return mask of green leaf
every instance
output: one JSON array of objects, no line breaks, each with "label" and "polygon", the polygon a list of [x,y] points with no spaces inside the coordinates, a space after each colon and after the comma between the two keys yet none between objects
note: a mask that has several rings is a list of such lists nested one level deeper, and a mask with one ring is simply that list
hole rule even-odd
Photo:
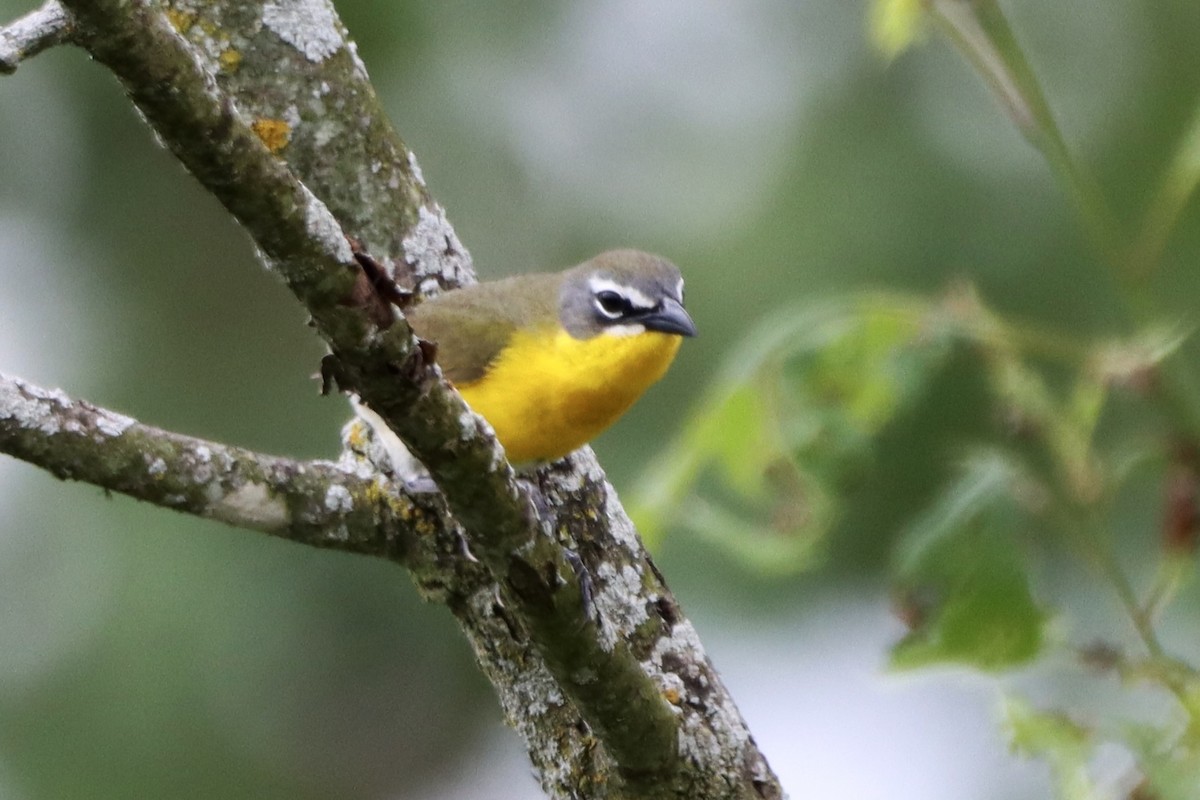
[{"label": "green leaf", "polygon": [[895,668],[906,669],[941,662],[959,663],[991,671],[1017,666],[1037,656],[1043,644],[1045,616],[1032,597],[1016,537],[1025,519],[1013,497],[1026,478],[1000,455],[990,454],[970,460],[961,478],[949,487],[939,502],[912,526],[904,537],[898,560],[900,602],[912,629],[893,649],[891,663]]},{"label": "green leaf", "polygon": [[700,425],[692,435],[703,442],[702,446],[720,467],[721,474],[735,492],[750,499],[759,499],[765,489],[765,471],[762,464],[781,454],[777,438],[771,435],[769,428],[770,420],[766,401],[755,386],[748,384],[735,387],[713,412],[701,418]]},{"label": "green leaf", "polygon": [[1038,711],[1019,699],[1010,697],[1005,699],[1002,711],[1012,747],[1018,753],[1047,761],[1051,767],[1057,787],[1057,795],[1064,800],[1098,800],[1109,795],[1099,793],[1088,771],[1088,763],[1094,749],[1093,734],[1061,713]]},{"label": "green leaf", "polygon": [[1036,710],[1022,700],[1014,697],[1006,697],[1003,706],[1004,723],[1008,731],[1011,745],[1016,752],[1029,756],[1042,757],[1052,754],[1053,760],[1085,766],[1092,747],[1090,732],[1061,713]]},{"label": "green leaf", "polygon": [[924,37],[924,0],[875,0],[871,6],[868,23],[870,38],[876,49],[888,59],[892,59]]}]

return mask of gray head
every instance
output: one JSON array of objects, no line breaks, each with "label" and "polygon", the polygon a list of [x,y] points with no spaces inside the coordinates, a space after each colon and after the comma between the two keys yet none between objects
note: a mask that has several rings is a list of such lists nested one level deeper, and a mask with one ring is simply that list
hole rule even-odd
[{"label": "gray head", "polygon": [[564,327],[574,338],[585,339],[600,335],[629,336],[651,331],[690,337],[696,334],[694,323],[683,307],[684,281],[677,267],[665,259],[641,251],[625,249],[607,251],[565,272],[559,294],[559,317]]}]

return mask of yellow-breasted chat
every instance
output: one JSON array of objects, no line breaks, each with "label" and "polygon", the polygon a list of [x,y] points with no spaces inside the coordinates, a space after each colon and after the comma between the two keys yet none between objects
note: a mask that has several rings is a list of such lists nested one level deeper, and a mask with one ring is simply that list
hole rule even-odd
[{"label": "yellow-breasted chat", "polygon": [[[447,379],[455,386],[471,407],[491,424],[511,463],[520,465],[557,459],[585,444],[616,421],[668,369],[683,339],[697,332],[683,305],[684,283],[678,268],[668,260],[638,250],[609,250],[562,272],[519,275],[450,291],[424,301],[407,311],[406,317],[418,337],[436,343],[436,359]],[[382,422],[361,406],[359,412],[380,431]]]}]

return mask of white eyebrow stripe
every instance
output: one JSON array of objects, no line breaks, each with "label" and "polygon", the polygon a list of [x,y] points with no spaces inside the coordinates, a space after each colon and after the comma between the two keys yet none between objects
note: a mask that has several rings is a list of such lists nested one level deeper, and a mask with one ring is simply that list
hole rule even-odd
[{"label": "white eyebrow stripe", "polygon": [[609,279],[598,276],[593,276],[588,279],[588,286],[594,295],[604,291],[613,291],[628,299],[632,306],[639,309],[649,310],[657,307],[657,302],[653,300],[636,288],[618,283]]}]

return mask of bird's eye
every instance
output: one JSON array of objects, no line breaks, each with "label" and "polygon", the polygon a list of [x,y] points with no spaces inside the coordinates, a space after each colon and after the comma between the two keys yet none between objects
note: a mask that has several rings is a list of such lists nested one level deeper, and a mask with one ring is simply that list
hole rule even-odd
[{"label": "bird's eye", "polygon": [[615,291],[609,290],[605,290],[596,293],[596,303],[600,311],[606,316],[614,319],[623,315],[630,311],[630,304],[627,298]]}]

